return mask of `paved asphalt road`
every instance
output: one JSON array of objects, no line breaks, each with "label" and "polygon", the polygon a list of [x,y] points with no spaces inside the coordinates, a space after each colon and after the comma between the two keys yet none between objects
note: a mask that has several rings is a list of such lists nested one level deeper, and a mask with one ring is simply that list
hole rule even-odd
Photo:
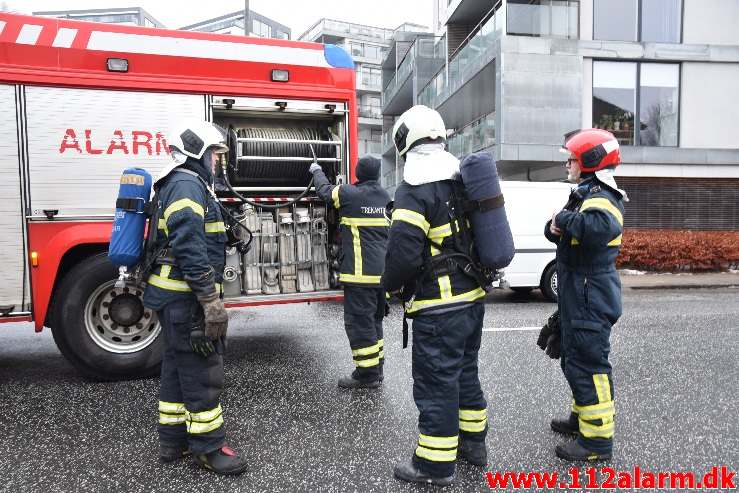
[{"label": "paved asphalt road", "polygon": [[[0,406],[2,421],[0,492],[348,492],[427,491],[433,488],[402,483],[392,478],[392,465],[411,454],[417,437],[416,412],[411,393],[410,350],[401,350],[401,308],[396,304],[386,324],[386,380],[381,390],[344,391],[336,388],[336,378],[352,369],[343,327],[341,303],[317,303],[232,310],[223,402],[229,444],[247,458],[251,469],[241,477],[219,477],[197,469],[188,459],[164,465],[157,460],[156,414],[158,379],[103,384],[85,379],[59,354],[48,331],[35,335],[30,324],[0,324]],[[617,413],[614,458],[606,464],[617,472],[652,471],[688,471],[701,476],[715,466],[739,470],[739,400],[737,394],[739,339],[739,288],[634,290],[624,287],[624,315],[613,331],[612,346]],[[489,296],[480,365],[483,384],[489,404],[489,465],[485,469],[459,464],[454,491],[489,491],[485,472],[569,471],[576,464],[583,479],[587,465],[567,463],[554,457],[553,448],[564,439],[548,430],[549,419],[569,413],[569,392],[557,362],[549,359],[535,345],[538,329],[555,307],[536,292],[527,297],[500,291]]]}]

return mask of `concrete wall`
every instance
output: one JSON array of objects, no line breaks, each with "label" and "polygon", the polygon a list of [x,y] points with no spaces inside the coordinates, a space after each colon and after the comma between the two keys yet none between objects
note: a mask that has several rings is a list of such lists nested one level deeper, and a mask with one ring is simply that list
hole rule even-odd
[{"label": "concrete wall", "polygon": [[739,22],[739,0],[683,0],[684,4],[683,25],[683,43],[688,44],[739,45],[739,30],[736,26]]},{"label": "concrete wall", "polygon": [[737,92],[739,85],[739,63],[691,63],[685,62],[682,66],[682,77],[680,119],[680,146],[684,148],[712,148],[739,149],[739,138],[737,138],[737,122],[739,118],[739,98]]}]

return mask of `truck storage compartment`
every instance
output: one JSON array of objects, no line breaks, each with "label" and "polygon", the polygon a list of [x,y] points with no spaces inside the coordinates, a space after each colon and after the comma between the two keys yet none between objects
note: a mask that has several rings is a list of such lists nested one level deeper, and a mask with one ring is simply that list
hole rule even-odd
[{"label": "truck storage compartment", "polygon": [[250,232],[251,242],[249,251],[241,252],[236,248],[228,248],[224,275],[224,295],[229,298],[275,295],[293,296],[339,288],[338,276],[340,243],[338,212],[316,196],[309,168],[313,162],[319,163],[332,184],[342,184],[348,174],[347,123],[344,105],[310,102],[288,102],[293,111],[273,109],[273,105],[252,99],[232,100],[227,110],[214,105],[214,122],[227,129],[229,151],[223,159],[221,172],[216,184],[219,198]]}]

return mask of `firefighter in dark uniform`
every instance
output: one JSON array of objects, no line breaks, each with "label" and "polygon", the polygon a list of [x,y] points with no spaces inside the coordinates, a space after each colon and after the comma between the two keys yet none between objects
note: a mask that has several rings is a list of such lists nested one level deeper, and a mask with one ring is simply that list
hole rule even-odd
[{"label": "firefighter in dark uniform", "polygon": [[443,149],[447,130],[440,115],[433,110],[419,104],[405,112],[396,123],[393,134],[398,153],[405,161],[404,180],[396,191],[383,278],[384,286],[388,292],[401,294],[406,302],[407,317],[412,318],[412,359],[413,397],[419,412],[418,427],[419,431],[418,444],[411,459],[397,463],[394,469],[395,476],[405,481],[427,483],[443,486],[452,484],[458,456],[475,465],[486,466],[487,405],[478,376],[478,353],[480,348],[484,313],[484,291],[474,279],[456,270],[440,277],[426,276],[417,290],[414,283],[427,259],[440,253],[439,248],[453,250],[448,203],[452,190],[450,177],[459,172],[459,161]]},{"label": "firefighter in dark uniform", "polygon": [[384,352],[383,325],[387,300],[381,281],[389,226],[384,214],[390,198],[378,181],[380,174],[380,161],[371,155],[360,158],[355,169],[356,180],[355,184],[331,185],[319,165],[315,163],[309,168],[313,174],[316,191],[321,198],[339,210],[341,227],[343,256],[340,269],[340,280],[344,286],[344,320],[355,367],[352,373],[339,379],[338,386],[344,388],[377,388],[383,379]]},{"label": "firefighter in dark uniform", "polygon": [[567,166],[570,181],[577,184],[563,210],[555,213],[544,229],[546,237],[557,245],[558,325],[561,349],[561,366],[572,393],[571,413],[567,419],[552,419],[551,430],[577,439],[555,447],[557,457],[570,461],[607,460],[612,456],[615,414],[612,369],[609,360],[611,329],[622,313],[620,280],[614,264],[621,245],[624,209],[622,201],[628,201],[625,192],[618,189],[612,174],[620,161],[619,143],[610,132],[597,129],[586,129],[567,133],[562,151],[570,156]]},{"label": "firefighter in dark uniform", "polygon": [[240,474],[246,470],[247,463],[226,446],[220,397],[223,385],[223,360],[221,355],[227,330],[228,318],[222,299],[222,272],[225,260],[226,231],[220,209],[206,188],[206,183],[211,184],[219,154],[227,150],[225,132],[219,127],[204,120],[182,121],[172,132],[170,146],[173,161],[156,180],[160,190],[160,207],[158,216],[157,247],[166,247],[148,279],[144,296],[145,305],[156,311],[164,336],[159,405],[159,434],[161,458],[165,463],[191,453],[196,464],[211,471],[222,474]]}]

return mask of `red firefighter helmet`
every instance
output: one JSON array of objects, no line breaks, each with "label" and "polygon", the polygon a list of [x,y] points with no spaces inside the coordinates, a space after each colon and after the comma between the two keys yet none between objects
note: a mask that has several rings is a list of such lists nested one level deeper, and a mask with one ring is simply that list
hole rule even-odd
[{"label": "red firefighter helmet", "polygon": [[588,129],[578,130],[565,134],[565,141],[563,145],[562,151],[566,153],[573,153],[577,158],[579,167],[581,172],[594,172],[606,168],[615,168],[620,162],[620,150],[618,142],[612,133],[604,130],[588,128]]}]

